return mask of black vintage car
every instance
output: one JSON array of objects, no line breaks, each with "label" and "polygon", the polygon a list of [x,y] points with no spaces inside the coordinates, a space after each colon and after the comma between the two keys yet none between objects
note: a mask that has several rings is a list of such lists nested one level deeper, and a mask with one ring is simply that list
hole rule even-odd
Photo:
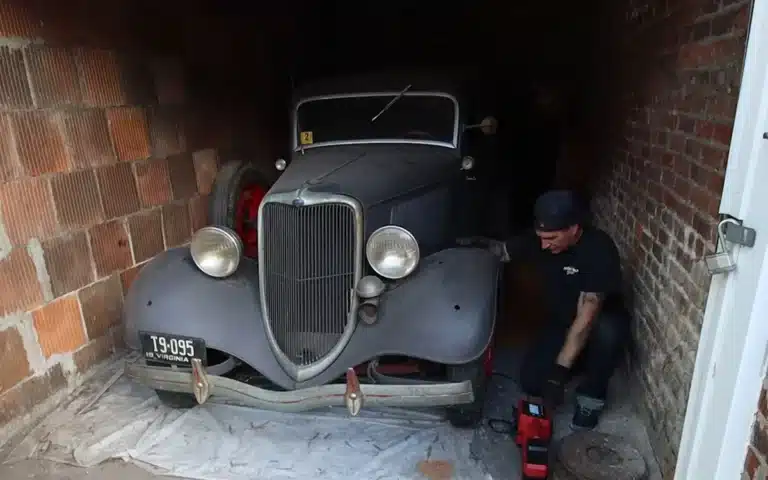
[{"label": "black vintage car", "polygon": [[[254,164],[233,162],[221,168],[211,203],[211,225],[196,232],[189,245],[163,252],[146,265],[127,293],[125,304],[127,342],[142,354],[127,365],[128,376],[155,389],[167,404],[190,407],[214,395],[259,408],[294,411],[330,405],[346,405],[352,415],[365,406],[445,406],[449,420],[456,426],[473,426],[481,417],[485,387],[490,371],[492,335],[496,317],[500,261],[486,250],[458,246],[455,238],[475,234],[481,226],[475,211],[483,190],[475,175],[488,150],[483,143],[497,129],[493,117],[475,118],[459,88],[430,78],[379,76],[336,79],[297,90],[292,115],[291,157],[277,160],[278,179],[269,185]],[[269,384],[256,384],[238,373],[246,366]],[[407,358],[418,372],[393,369]]]}]

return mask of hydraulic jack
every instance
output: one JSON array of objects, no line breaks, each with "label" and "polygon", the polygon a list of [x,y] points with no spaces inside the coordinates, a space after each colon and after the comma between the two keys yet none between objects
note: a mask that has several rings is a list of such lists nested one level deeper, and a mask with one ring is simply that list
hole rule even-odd
[{"label": "hydraulic jack", "polygon": [[552,436],[552,423],[548,410],[542,403],[527,399],[521,399],[518,406],[517,415],[517,431],[515,441],[521,450],[522,474],[522,479],[546,479],[549,473],[549,448]]}]

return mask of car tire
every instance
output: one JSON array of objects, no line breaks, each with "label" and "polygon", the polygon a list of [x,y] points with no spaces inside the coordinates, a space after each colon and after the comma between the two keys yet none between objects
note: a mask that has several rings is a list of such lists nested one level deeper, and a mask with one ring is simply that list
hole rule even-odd
[{"label": "car tire", "polygon": [[209,204],[209,223],[213,225],[224,226],[235,230],[243,241],[247,256],[255,256],[255,249],[252,238],[249,242],[248,234],[244,232],[238,218],[240,197],[249,189],[255,189],[261,197],[267,192],[273,182],[268,179],[253,163],[235,160],[225,163],[218,172],[212,188]]},{"label": "car tire", "polygon": [[470,380],[473,386],[474,401],[472,403],[453,406],[447,408],[446,412],[446,416],[450,424],[457,428],[475,428],[482,420],[485,403],[488,378],[485,362],[486,358],[486,352],[477,359],[466,364],[456,365],[447,365],[446,372],[448,382],[459,382]]},{"label": "car tire", "polygon": [[174,392],[162,390],[154,390],[159,399],[164,405],[173,409],[190,409],[198,405],[197,401],[194,395],[188,393]]}]

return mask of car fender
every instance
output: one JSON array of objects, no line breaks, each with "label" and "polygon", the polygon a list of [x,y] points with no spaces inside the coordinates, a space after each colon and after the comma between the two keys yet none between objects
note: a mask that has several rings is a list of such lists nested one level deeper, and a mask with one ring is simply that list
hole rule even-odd
[{"label": "car fender", "polygon": [[255,261],[244,257],[237,272],[226,279],[212,278],[199,271],[192,261],[188,247],[179,247],[159,254],[144,266],[128,290],[124,305],[127,345],[139,349],[138,330],[144,330],[202,338],[208,346],[238,358],[281,387],[288,389],[320,385],[335,380],[349,368],[381,355],[405,355],[445,364],[463,364],[478,358],[490,343],[495,325],[500,261],[486,250],[468,248],[447,249],[425,258],[416,272],[382,294],[378,321],[372,325],[358,324],[347,346],[331,366],[316,377],[297,384],[279,365],[269,345],[259,302],[258,266]]},{"label": "car fender", "polygon": [[404,355],[444,364],[464,364],[476,359],[485,352],[492,339],[496,321],[501,261],[487,250],[475,248],[450,248],[433,254],[423,260],[416,272],[381,295],[378,320],[372,326],[359,322],[348,344],[336,361],[317,377],[303,382],[299,386],[319,385],[338,377],[348,368],[380,355]]},{"label": "car fender", "polygon": [[283,388],[292,388],[294,383],[277,362],[268,342],[262,318],[259,298],[258,265],[253,259],[243,258],[237,271],[229,277],[222,279],[210,277],[199,270],[192,260],[187,246],[168,250],[157,255],[144,266],[127,291],[124,303],[125,336],[127,345],[133,349],[139,350],[138,331],[142,330],[202,338],[208,347],[227,353],[258,369],[260,373]]}]

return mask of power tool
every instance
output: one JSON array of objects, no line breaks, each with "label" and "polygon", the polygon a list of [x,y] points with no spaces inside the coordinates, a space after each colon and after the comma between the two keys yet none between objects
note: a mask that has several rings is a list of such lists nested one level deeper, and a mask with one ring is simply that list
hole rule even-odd
[{"label": "power tool", "polygon": [[521,450],[523,479],[546,479],[549,472],[549,447],[552,436],[552,422],[550,418],[548,409],[540,402],[530,398],[519,400],[517,412],[517,429],[515,441]]}]

